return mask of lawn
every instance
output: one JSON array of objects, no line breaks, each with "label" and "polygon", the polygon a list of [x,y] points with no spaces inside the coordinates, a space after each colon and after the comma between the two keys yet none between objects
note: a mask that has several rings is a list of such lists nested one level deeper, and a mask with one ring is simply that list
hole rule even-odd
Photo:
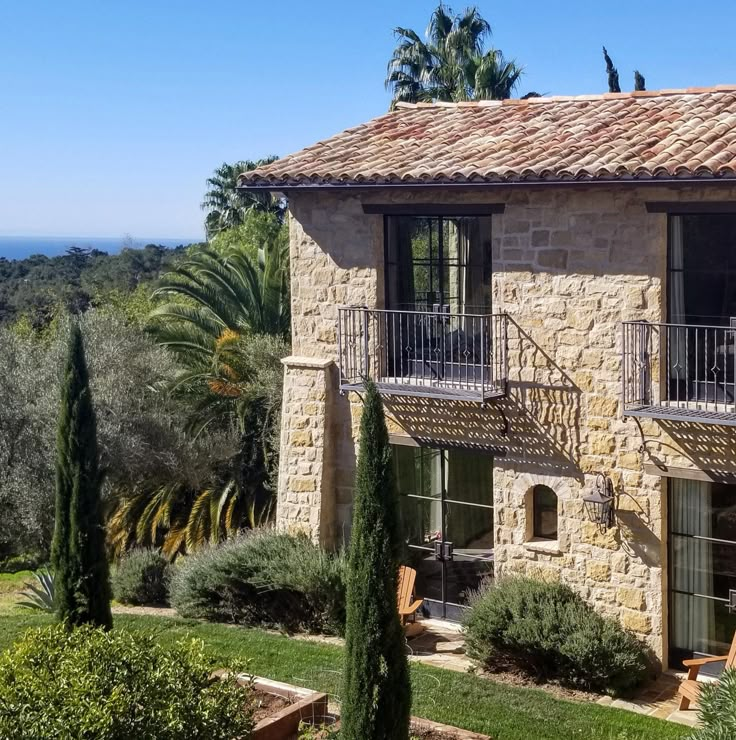
[{"label": "lawn", "polygon": [[[559,740],[573,738],[589,740],[619,740],[684,738],[690,733],[688,728],[623,711],[587,703],[576,703],[559,700],[540,690],[511,687],[478,677],[412,663],[412,678],[414,695],[413,714],[489,734],[497,740]],[[341,648],[328,644],[294,639],[264,631],[160,617],[116,615],[115,626],[138,632],[154,632],[161,643],[172,643],[180,639],[194,637],[203,640],[215,666],[226,664],[274,679],[287,681],[336,694],[340,683]],[[4,611],[0,609],[0,650],[5,649],[23,629],[50,623],[50,617],[15,607],[6,607]]]},{"label": "lawn", "polygon": [[[16,602],[20,597],[20,593],[23,589],[26,583],[33,581],[33,573],[30,571],[21,571],[16,573],[0,573],[0,619],[8,612],[13,610]],[[2,628],[0,621],[0,631]]]},{"label": "lawn", "polygon": [[7,601],[8,597],[15,594],[19,591],[23,589],[25,583],[34,579],[32,571],[20,571],[15,573],[0,573],[0,600]]}]

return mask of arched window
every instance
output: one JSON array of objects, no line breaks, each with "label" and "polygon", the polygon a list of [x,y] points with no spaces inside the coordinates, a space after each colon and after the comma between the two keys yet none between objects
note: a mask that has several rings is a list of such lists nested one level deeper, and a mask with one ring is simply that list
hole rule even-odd
[{"label": "arched window", "polygon": [[557,496],[552,489],[544,485],[536,485],[533,490],[533,536],[537,538],[555,540],[557,539],[558,512],[558,501]]}]

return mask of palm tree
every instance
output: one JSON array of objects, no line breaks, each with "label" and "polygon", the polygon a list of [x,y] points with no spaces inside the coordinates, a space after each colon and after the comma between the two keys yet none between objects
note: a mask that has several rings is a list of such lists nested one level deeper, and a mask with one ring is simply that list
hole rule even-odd
[{"label": "palm tree", "polygon": [[[267,395],[257,400],[251,391],[251,403],[246,409],[243,419],[245,430],[240,436],[239,450],[232,458],[217,462],[207,483],[199,489],[186,480],[149,480],[134,490],[113,490],[113,505],[107,524],[108,538],[113,551],[118,557],[133,546],[160,546],[164,555],[172,559],[185,550],[192,551],[208,542],[216,542],[247,528],[254,528],[269,521],[273,509],[273,480],[265,455],[276,456],[271,442],[278,431],[276,425],[281,404]],[[270,420],[264,420],[264,410],[270,411]],[[280,355],[276,355],[275,362],[280,370]]]},{"label": "palm tree", "polygon": [[203,361],[209,364],[215,356],[218,343],[224,332],[287,335],[290,327],[290,315],[288,273],[288,254],[285,248],[266,244],[259,252],[257,265],[243,250],[234,249],[223,255],[207,247],[196,249],[171,272],[163,276],[161,283],[153,295],[185,299],[169,302],[156,308],[151,315],[152,323],[151,330],[159,343],[176,353],[181,361],[188,366]]},{"label": "palm tree", "polygon": [[[506,60],[500,50],[493,49],[482,55],[475,55],[468,60],[466,67],[466,78],[473,81],[473,94],[468,99],[481,99],[498,100],[510,98],[524,71],[513,62]],[[527,93],[526,97],[536,97],[538,93]]]},{"label": "palm tree", "polygon": [[462,15],[455,15],[451,9],[441,4],[433,11],[424,41],[414,30],[400,27],[394,31],[399,41],[388,64],[386,87],[392,89],[392,108],[399,102],[453,102],[483,99],[501,99],[510,97],[522,76],[522,68],[505,59],[501,50],[492,49],[484,52],[484,43],[492,29],[475,7],[467,8]]},{"label": "palm tree", "polygon": [[269,164],[279,158],[275,156],[270,156],[256,161],[246,160],[230,164],[224,163],[214,171],[213,176],[207,179],[208,188],[201,206],[207,213],[205,220],[205,227],[208,238],[222,231],[242,224],[247,212],[253,209],[273,213],[282,221],[286,210],[283,201],[266,192],[242,192],[237,189],[239,174]]},{"label": "palm tree", "polygon": [[208,481],[198,488],[185,481],[149,481],[135,491],[119,491],[108,527],[112,547],[120,553],[132,545],[160,545],[167,556],[224,538],[245,527],[255,527],[271,514],[276,471],[282,384],[281,358],[288,353],[289,309],[288,254],[282,245],[270,244],[261,249],[257,262],[237,248],[223,254],[206,247],[196,249],[173,271],[164,276],[155,294],[173,299],[151,312],[149,330],[157,341],[175,354],[182,368],[167,390],[191,409],[189,431],[196,439],[209,429],[230,430],[239,440],[235,454],[215,464]]}]

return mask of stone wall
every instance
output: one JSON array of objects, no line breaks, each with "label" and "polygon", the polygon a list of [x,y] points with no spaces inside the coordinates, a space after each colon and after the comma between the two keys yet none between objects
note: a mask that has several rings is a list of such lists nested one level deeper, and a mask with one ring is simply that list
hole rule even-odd
[{"label": "stone wall", "polygon": [[[736,430],[687,424],[647,421],[641,428],[621,414],[621,320],[661,321],[665,315],[666,215],[646,213],[646,200],[723,200],[735,195],[723,188],[693,190],[618,186],[442,193],[441,203],[505,203],[505,213],[493,216],[493,310],[509,314],[509,397],[486,405],[401,397],[386,398],[392,433],[450,441],[473,441],[500,448],[494,464],[496,562],[500,572],[521,571],[568,582],[604,613],[614,616],[643,637],[662,658],[666,651],[666,485],[650,466],[736,471]],[[322,380],[303,368],[287,368],[278,519],[282,527],[301,522],[324,542],[335,543],[347,535],[355,460],[355,433],[361,408],[357,394],[340,397],[334,364],[337,360],[336,318],[338,304],[383,305],[383,241],[381,216],[364,215],[361,201],[378,203],[441,202],[436,189],[431,192],[388,191],[359,195],[300,193],[290,196],[294,355],[323,361]],[[529,491],[539,482],[551,487],[559,497],[559,537],[555,544],[528,541]],[[616,525],[603,534],[585,516],[582,498],[591,491],[597,472],[609,475],[617,493]]]},{"label": "stone wall", "polygon": [[303,529],[327,546],[334,546],[349,536],[355,453],[351,424],[350,399],[338,393],[337,348],[337,307],[346,304],[377,305],[381,294],[383,241],[381,216],[364,216],[360,199],[316,194],[292,199],[290,225],[292,314],[292,357],[285,360],[285,371],[277,516],[277,526],[284,529]]}]

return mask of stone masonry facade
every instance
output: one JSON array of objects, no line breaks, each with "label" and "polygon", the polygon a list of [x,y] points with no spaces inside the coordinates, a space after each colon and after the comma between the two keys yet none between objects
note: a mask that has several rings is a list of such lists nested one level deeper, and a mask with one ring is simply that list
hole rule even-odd
[{"label": "stone masonry facade", "polygon": [[[495,509],[495,555],[497,572],[521,572],[570,584],[602,613],[615,617],[645,640],[664,662],[667,649],[667,472],[673,468],[736,473],[736,429],[647,420],[640,425],[622,416],[621,320],[663,321],[666,316],[667,215],[647,212],[646,201],[722,200],[736,197],[736,188],[681,188],[599,185],[442,192],[387,190],[359,194],[299,192],[290,196],[293,356],[285,360],[282,448],[277,519],[280,528],[303,528],[328,547],[348,537],[356,453],[356,433],[361,406],[358,394],[339,395],[337,308],[341,305],[383,306],[383,217],[364,214],[363,203],[505,204],[504,213],[493,215],[493,311],[509,315],[509,390],[506,398],[486,405],[406,397],[385,397],[391,434],[448,441],[479,442],[506,450],[494,460],[493,498]],[[542,482],[558,495],[558,541],[530,542],[528,521],[530,490]],[[611,477],[617,497],[615,526],[602,533],[585,515],[583,501],[599,472]]]}]

